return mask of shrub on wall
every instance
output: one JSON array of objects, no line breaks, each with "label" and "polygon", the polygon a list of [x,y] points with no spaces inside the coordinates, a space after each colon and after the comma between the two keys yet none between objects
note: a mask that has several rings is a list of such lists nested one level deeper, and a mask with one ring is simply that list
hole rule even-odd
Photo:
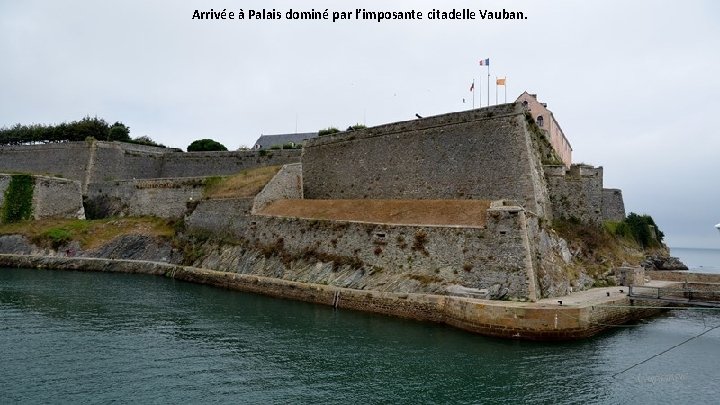
[{"label": "shrub on wall", "polygon": [[148,146],[152,146],[156,147],[165,148],[166,146],[162,144],[160,144],[151,139],[150,137],[146,136],[140,136],[133,139],[125,140],[123,142]]},{"label": "shrub on wall", "polygon": [[361,124],[354,124],[356,125],[349,126],[346,131],[350,131],[359,130],[367,128],[365,125]]},{"label": "shrub on wall", "polygon": [[226,147],[220,143],[214,140],[210,139],[201,139],[193,141],[188,147],[187,150],[188,152],[203,151],[227,151]]},{"label": "shrub on wall", "polygon": [[13,174],[4,195],[4,203],[2,207],[2,219],[4,223],[16,222],[24,220],[30,219],[32,212],[32,201],[34,186],[34,180],[31,175],[23,174]]},{"label": "shrub on wall", "polygon": [[650,215],[639,215],[631,212],[624,220],[619,222],[607,221],[604,224],[605,229],[611,234],[635,241],[642,247],[656,247],[660,245],[664,238],[664,233],[658,227]]},{"label": "shrub on wall", "polygon": [[322,129],[318,131],[318,136],[324,136],[329,135],[340,132],[339,129],[338,129],[334,127],[327,127],[329,128]]}]

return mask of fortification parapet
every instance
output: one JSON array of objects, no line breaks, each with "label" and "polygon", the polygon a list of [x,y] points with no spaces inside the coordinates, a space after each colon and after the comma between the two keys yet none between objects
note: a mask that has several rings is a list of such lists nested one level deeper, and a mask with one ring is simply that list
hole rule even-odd
[{"label": "fortification parapet", "polygon": [[558,218],[578,220],[582,222],[599,224],[606,220],[621,221],[625,216],[624,204],[621,191],[617,189],[603,189],[603,168],[582,164],[575,164],[568,168],[560,166],[544,166],[552,206],[553,216]]},{"label": "fortification parapet", "polygon": [[614,221],[618,222],[624,220],[626,215],[622,193],[621,189],[602,189],[602,213],[604,221]]},{"label": "fortification parapet", "polygon": [[8,146],[0,147],[0,171],[55,175],[80,181],[85,189],[90,184],[117,180],[224,175],[233,174],[243,170],[255,167],[294,163],[300,160],[301,150],[242,151],[218,152],[183,152],[177,149],[163,148],[117,142],[90,141],[86,142],[71,142],[36,145]]}]

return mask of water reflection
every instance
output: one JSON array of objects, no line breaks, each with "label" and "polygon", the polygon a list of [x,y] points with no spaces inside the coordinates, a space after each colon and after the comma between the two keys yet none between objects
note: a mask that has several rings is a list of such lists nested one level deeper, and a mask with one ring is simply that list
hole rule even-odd
[{"label": "water reflection", "polygon": [[0,383],[0,390],[12,399],[33,402],[79,401],[242,402],[441,402],[478,403],[503,401],[551,403],[605,402],[706,401],[717,394],[714,366],[720,335],[717,330],[616,377],[612,375],[720,322],[717,312],[674,311],[650,322],[617,329],[590,340],[558,344],[523,342],[486,338],[438,325],[410,321],[228,291],[151,276],[2,269],[0,273],[0,352],[8,354],[0,369],[5,377]]}]

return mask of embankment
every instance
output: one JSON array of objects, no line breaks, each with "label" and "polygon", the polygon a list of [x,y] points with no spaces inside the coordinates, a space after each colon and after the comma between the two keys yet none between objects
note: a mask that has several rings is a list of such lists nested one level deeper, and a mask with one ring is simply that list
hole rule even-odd
[{"label": "embankment", "polygon": [[633,308],[625,295],[610,294],[606,297],[604,289],[594,291],[593,296],[561,306],[551,300],[534,303],[527,303],[504,301],[491,301],[442,295],[380,292],[344,288],[326,285],[303,283],[257,276],[223,272],[150,261],[89,258],[17,255],[3,254],[0,258],[0,267],[6,267],[148,274],[161,275],[179,280],[210,285],[223,288],[334,306],[338,308],[366,311],[424,321],[442,323],[484,335],[529,340],[570,340],[591,336],[609,327],[653,314],[658,310],[651,308]]}]

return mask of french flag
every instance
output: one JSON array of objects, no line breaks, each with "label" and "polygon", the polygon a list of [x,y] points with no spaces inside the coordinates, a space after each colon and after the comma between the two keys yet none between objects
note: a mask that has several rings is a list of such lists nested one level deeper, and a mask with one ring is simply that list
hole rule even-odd
[{"label": "french flag", "polygon": [[490,64],[490,60],[488,57],[487,59],[481,60],[479,61],[479,65],[482,66],[489,66]]}]

